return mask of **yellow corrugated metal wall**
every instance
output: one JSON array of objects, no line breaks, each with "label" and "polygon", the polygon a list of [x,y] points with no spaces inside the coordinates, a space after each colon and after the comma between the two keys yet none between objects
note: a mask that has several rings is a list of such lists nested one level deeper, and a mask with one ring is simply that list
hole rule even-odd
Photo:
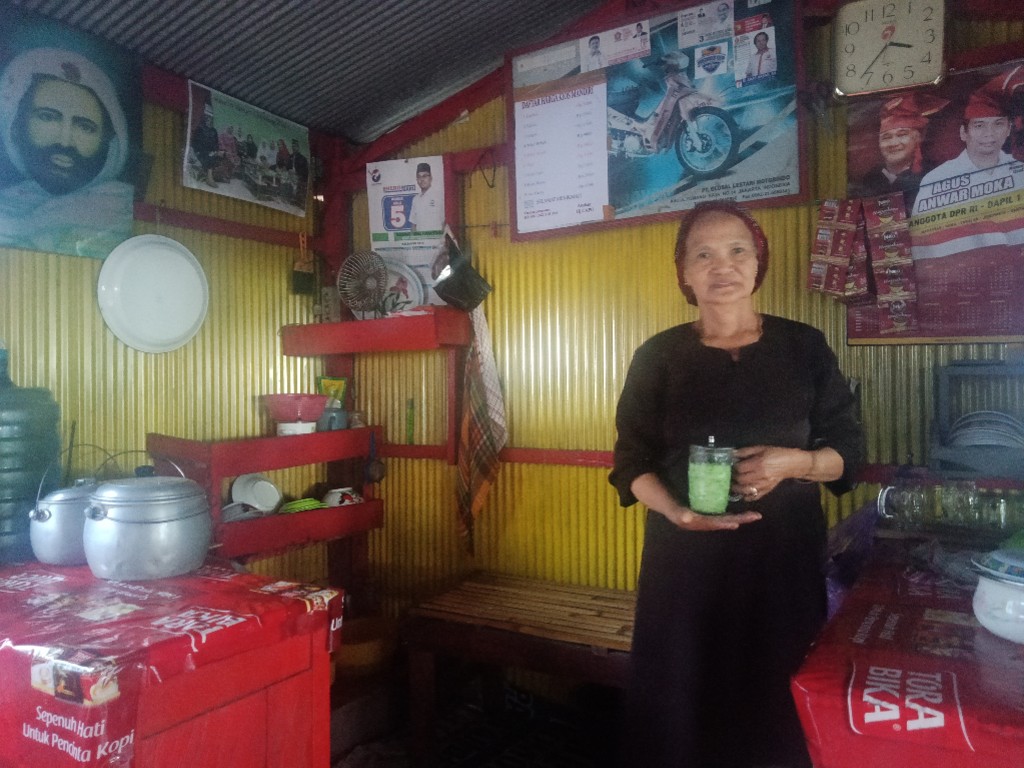
[{"label": "yellow corrugated metal wall", "polygon": [[[671,258],[675,226],[671,223],[645,224],[521,243],[509,241],[508,169],[498,168],[492,179],[487,168],[463,178],[463,241],[478,268],[496,288],[484,303],[506,398],[512,447],[610,450],[613,440],[612,413],[633,348],[654,332],[693,317],[676,290]],[[437,461],[390,460],[391,475],[382,488],[387,504],[387,525],[372,536],[373,559],[385,602],[393,611],[448,582],[460,569],[479,567],[571,582],[620,587],[634,587],[642,536],[642,511],[620,509],[602,469],[567,466],[505,464],[478,523],[475,558],[451,550],[456,530],[454,503],[433,491],[451,492],[454,470]],[[932,406],[931,371],[938,365],[963,357],[1002,357],[1005,345],[846,346],[844,309],[832,300],[803,290],[816,204],[759,210],[772,247],[773,264],[757,300],[762,310],[809,322],[826,332],[847,375],[860,379],[871,462],[925,461]],[[367,409],[384,415],[389,440],[404,440],[402,409],[424,367],[418,356],[365,356],[360,357],[356,371]],[[845,195],[845,111],[830,102],[812,104],[805,152],[813,200]],[[505,105],[496,99],[462,121],[405,149],[404,158],[490,146],[505,140]],[[1023,24],[957,24],[950,35],[958,49],[1024,38]],[[432,404],[417,405],[417,414],[432,414],[418,425],[417,443],[443,431],[443,371],[440,367]],[[808,32],[809,79],[824,79],[830,28],[826,25]],[[877,486],[865,486],[837,501],[826,494],[827,511],[833,524],[877,493]],[[365,196],[359,196],[352,207],[356,246],[368,244]]]},{"label": "yellow corrugated metal wall", "polygon": [[[16,384],[50,388],[61,407],[65,443],[75,422],[77,444],[96,444],[111,452],[143,450],[147,431],[201,439],[266,434],[270,425],[261,412],[257,397],[266,392],[311,391],[319,368],[319,360],[282,357],[277,332],[283,324],[311,321],[312,299],[291,294],[291,269],[297,249],[136,221],[135,234],[155,233],[181,241],[196,257],[206,273],[210,291],[208,316],[195,338],[181,348],[165,354],[148,354],[126,347],[105,326],[96,301],[96,284],[103,261],[0,249],[0,337],[7,340]],[[184,116],[148,104],[144,112],[144,151],[154,159],[146,202],[224,219],[295,232],[307,231],[310,222],[263,207],[183,188],[180,182]],[[322,474],[321,466],[272,473],[287,492],[299,495]],[[96,451],[78,450],[83,469],[103,458]],[[144,455],[122,457],[125,469],[144,461]],[[306,573],[315,570],[302,566],[291,570]]]},{"label": "yellow corrugated metal wall", "polygon": [[[0,335],[11,347],[13,375],[19,384],[51,388],[62,407],[64,433],[76,422],[77,442],[98,444],[112,451],[140,450],[149,430],[202,439],[261,434],[269,429],[255,398],[265,392],[310,390],[321,367],[319,360],[283,357],[277,337],[280,325],[312,321],[312,298],[290,293],[293,249],[137,221],[136,234],[159,233],[182,241],[202,263],[210,284],[210,314],[195,340],[162,356],[137,352],[119,343],[104,326],[94,296],[100,261],[0,249]],[[672,223],[644,224],[524,243],[509,241],[507,171],[476,172],[463,179],[465,229],[458,234],[495,290],[484,304],[506,395],[512,447],[610,450],[613,409],[632,350],[651,333],[693,316],[678,295],[671,266]],[[370,537],[374,579],[385,610],[394,613],[474,566],[599,586],[632,587],[638,566],[642,518],[639,509],[620,510],[602,468],[506,464],[478,523],[476,557],[467,556],[458,535],[454,505],[454,469],[441,460],[390,459],[380,492],[386,501],[386,525]],[[759,211],[774,252],[772,269],[759,297],[760,309],[810,322],[826,331],[848,375],[861,379],[871,462],[924,461],[932,404],[931,372],[935,366],[962,357],[1002,357],[1004,345],[846,347],[843,308],[802,288],[815,207],[808,205]],[[359,355],[355,373],[356,400],[392,442],[406,442],[406,404],[414,403],[413,442],[437,445],[445,439],[446,371],[442,352]],[[146,105],[144,145],[154,161],[146,201],[171,208],[300,233],[313,224],[269,209],[180,187],[183,115]],[[845,116],[841,108],[823,104],[813,113],[805,154],[814,198],[842,195],[845,183]],[[401,153],[410,157],[496,145],[505,139],[505,107],[499,98]],[[324,548],[316,546],[252,564],[261,573],[313,580],[325,574]],[[1005,24],[954,24],[951,36],[955,49],[1024,39],[1024,21]],[[323,476],[319,467],[273,473],[288,494],[299,495]],[[812,79],[828,53],[828,26],[811,31],[807,47]],[[365,195],[353,201],[354,247],[366,247],[368,239]],[[867,486],[827,508],[833,521],[849,513],[877,490]]]}]

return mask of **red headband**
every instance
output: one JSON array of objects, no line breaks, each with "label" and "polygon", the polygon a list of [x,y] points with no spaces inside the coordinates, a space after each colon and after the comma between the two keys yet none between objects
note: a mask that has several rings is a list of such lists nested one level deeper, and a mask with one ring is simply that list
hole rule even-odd
[{"label": "red headband", "polygon": [[681,267],[685,251],[686,240],[693,228],[702,217],[713,213],[721,213],[734,216],[742,221],[751,235],[757,256],[758,266],[754,287],[754,291],[758,290],[766,274],[769,262],[769,251],[767,239],[760,225],[747,210],[733,200],[715,200],[700,202],[692,209],[685,213],[678,229],[675,251],[675,260],[680,288],[689,305],[697,306],[696,297],[691,288],[682,281]]}]

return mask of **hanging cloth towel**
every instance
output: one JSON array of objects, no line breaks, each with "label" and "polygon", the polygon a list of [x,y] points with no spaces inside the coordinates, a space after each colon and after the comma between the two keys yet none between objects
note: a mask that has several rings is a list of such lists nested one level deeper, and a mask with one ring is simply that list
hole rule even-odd
[{"label": "hanging cloth towel", "polygon": [[458,476],[456,490],[461,532],[466,537],[469,553],[474,551],[474,523],[495,480],[499,469],[499,454],[507,440],[507,426],[504,402],[493,352],[488,324],[482,309],[478,306],[469,312],[472,328],[472,339],[466,357],[458,454]]}]

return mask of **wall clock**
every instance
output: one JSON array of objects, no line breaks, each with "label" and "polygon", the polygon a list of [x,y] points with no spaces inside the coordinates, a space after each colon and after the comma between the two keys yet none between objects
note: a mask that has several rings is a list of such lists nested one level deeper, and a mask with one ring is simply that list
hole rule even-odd
[{"label": "wall clock", "polygon": [[876,93],[918,86],[937,84],[946,73],[945,50],[945,0],[853,0],[842,5],[836,13],[833,29],[832,77],[835,94],[840,97]]}]

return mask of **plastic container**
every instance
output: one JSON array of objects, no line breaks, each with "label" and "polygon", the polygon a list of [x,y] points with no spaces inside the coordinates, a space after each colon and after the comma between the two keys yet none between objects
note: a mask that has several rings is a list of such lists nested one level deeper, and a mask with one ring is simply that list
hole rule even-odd
[{"label": "plastic container", "polygon": [[47,468],[58,460],[60,453],[60,439],[58,430],[60,411],[50,392],[46,389],[17,387],[9,380],[7,348],[0,341],[0,563],[14,562],[32,559],[29,515],[39,498],[57,488],[59,473],[46,473]]},{"label": "plastic container", "polygon": [[981,575],[973,599],[973,610],[976,618],[983,627],[998,636],[1016,643],[1024,643],[1024,585]]},{"label": "plastic container", "polygon": [[9,374],[9,354],[4,340],[0,338],[0,389],[5,389],[14,386]]},{"label": "plastic container", "polygon": [[323,413],[317,422],[316,431],[330,431],[348,428],[349,420],[349,415],[347,411],[340,407],[335,407],[329,406],[325,408]]},{"label": "plastic container", "polygon": [[262,396],[262,402],[269,416],[276,422],[316,422],[322,414],[330,399],[327,395],[313,394],[270,394]]}]

